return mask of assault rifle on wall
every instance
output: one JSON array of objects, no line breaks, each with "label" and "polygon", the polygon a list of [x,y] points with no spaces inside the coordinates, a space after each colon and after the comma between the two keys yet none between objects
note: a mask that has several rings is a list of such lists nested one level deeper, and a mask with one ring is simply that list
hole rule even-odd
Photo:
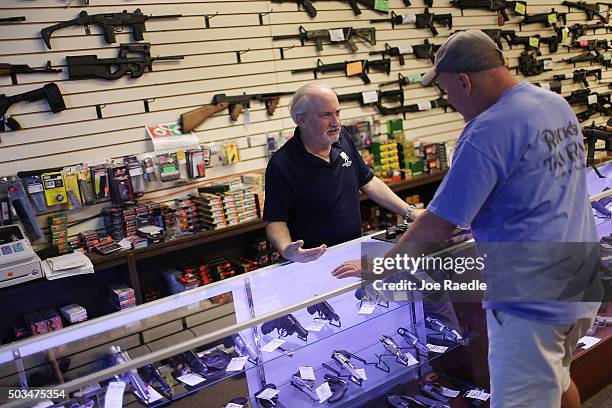
[{"label": "assault rifle on wall", "polygon": [[573,79],[573,82],[582,82],[587,89],[589,85],[587,78],[588,76],[592,76],[601,81],[602,76],[602,72],[601,67],[597,69],[588,70],[582,69],[575,70],[571,73],[567,74],[561,74],[553,75],[553,79],[559,81],[569,79]]},{"label": "assault rifle on wall", "polygon": [[568,1],[563,1],[562,5],[567,6],[569,9],[574,8],[583,11],[586,15],[588,20],[592,20],[597,16],[603,23],[608,23],[608,16],[605,16],[599,12],[599,5],[595,4],[590,4],[583,1],[574,2]]},{"label": "assault rifle on wall", "polygon": [[602,22],[599,22],[591,24],[584,24],[576,23],[570,27],[568,27],[568,30],[571,34],[573,42],[580,37],[586,35],[588,30],[593,30],[593,35],[597,29],[606,29],[607,34],[611,29],[612,31],[612,27],[606,25]]},{"label": "assault rifle on wall", "polygon": [[411,24],[415,24],[417,28],[423,29],[428,27],[434,36],[438,34],[438,32],[433,23],[435,23],[452,29],[452,14],[449,13],[445,14],[438,14],[430,13],[428,8],[426,8],[423,14],[405,14],[399,15],[392,11],[391,18],[370,20],[370,23],[391,23],[393,29],[396,25]]},{"label": "assault rifle on wall", "polygon": [[587,109],[585,111],[579,112],[576,115],[581,122],[588,119],[595,114],[612,115],[611,96],[611,92],[605,93],[592,92],[589,88],[581,90],[572,91],[570,95],[564,97],[569,104],[574,105],[587,105]]},{"label": "assault rifle on wall", "polygon": [[404,55],[413,54],[418,59],[430,59],[433,63],[435,58],[435,54],[441,45],[431,44],[426,38],[423,44],[409,45],[404,45],[396,47],[391,47],[387,42],[385,45],[385,50],[370,52],[370,55],[377,55],[393,57],[397,56],[401,65],[405,65],[405,60]]},{"label": "assault rifle on wall", "polygon": [[132,13],[130,13],[125,10],[120,13],[105,13],[90,15],[84,10],[80,12],[77,18],[59,23],[45,28],[41,30],[42,37],[47,47],[51,49],[50,39],[52,34],[59,29],[75,25],[85,26],[87,34],[89,34],[89,25],[99,25],[103,32],[106,44],[116,43],[116,32],[120,30],[124,27],[132,27],[132,33],[134,41],[140,41],[144,39],[143,34],[145,30],[145,21],[152,19],[160,19],[177,18],[182,16],[181,14],[171,15],[162,15],[158,16],[144,15],[139,8]]},{"label": "assault rifle on wall", "polygon": [[28,65],[15,65],[7,63],[0,63],[0,76],[10,76],[13,85],[17,85],[17,74],[45,73],[59,73],[63,71],[60,69],[55,69],[51,67],[50,61],[47,62],[46,66],[41,68],[32,68]]},{"label": "assault rifle on wall", "polygon": [[365,84],[369,84],[371,82],[368,75],[371,69],[386,73],[388,76],[390,73],[391,64],[391,59],[371,60],[367,60],[347,61],[338,63],[324,64],[319,58],[317,61],[317,66],[312,68],[303,68],[290,71],[293,73],[312,72],[316,80],[318,73],[337,72],[345,72],[346,77],[359,76]]},{"label": "assault rifle on wall", "polygon": [[20,94],[10,96],[6,96],[5,94],[0,95],[0,116],[3,120],[0,121],[0,131],[4,132],[4,119],[6,119],[6,125],[12,130],[17,130],[21,129],[20,124],[12,117],[4,118],[10,106],[18,102],[32,102],[40,100],[46,100],[52,112],[56,113],[66,109],[66,107],[61,92],[55,83],[49,83],[40,88]]},{"label": "assault rifle on wall", "polygon": [[503,45],[501,39],[505,39],[510,46],[511,38],[516,34],[514,30],[492,29],[482,29],[481,31],[488,35],[497,45],[503,51]]},{"label": "assault rifle on wall", "polygon": [[527,24],[540,23],[547,27],[551,27],[557,29],[557,23],[562,20],[565,26],[567,23],[567,13],[556,12],[553,7],[550,12],[546,13],[541,13],[530,15],[525,15],[522,21],[519,24],[519,26],[522,30],[522,26]]},{"label": "assault rifle on wall", "polygon": [[[595,166],[595,153],[598,151],[604,151],[612,153],[612,119],[609,119],[605,126],[597,126],[593,123],[589,126],[582,127],[583,138],[584,137],[587,148],[586,165],[592,167],[600,178],[604,178]],[[596,145],[598,141],[603,141],[605,145],[603,148],[597,149]]]},{"label": "assault rifle on wall", "polygon": [[514,14],[519,15],[526,15],[526,1],[516,1],[494,0],[451,0],[451,5],[460,8],[463,14],[463,9],[484,9],[494,11],[498,14],[498,24],[501,26],[510,19],[506,11],[509,8],[513,10]]},{"label": "assault rifle on wall", "polygon": [[390,115],[404,113],[424,111],[433,109],[438,108],[442,108],[446,113],[449,108],[453,109],[452,105],[448,101],[446,98],[440,97],[435,100],[419,102],[419,103],[408,105],[402,105],[395,107],[386,107],[379,103],[377,104],[377,108],[382,115]]},{"label": "assault rifle on wall", "polygon": [[354,41],[355,38],[359,38],[371,45],[376,45],[376,40],[375,29],[371,27],[363,28],[356,28],[348,27],[333,29],[311,30],[306,30],[303,26],[299,26],[299,34],[281,35],[272,36],[273,41],[288,39],[299,39],[302,46],[308,41],[314,41],[318,52],[323,50],[323,42],[327,41],[339,43],[344,43],[351,52],[355,53],[358,49]]},{"label": "assault rifle on wall", "polygon": [[553,69],[552,64],[552,58],[545,58],[538,60],[536,57],[538,51],[530,50],[526,50],[519,54],[517,71],[520,71],[522,75],[527,76],[534,76]]},{"label": "assault rifle on wall", "polygon": [[188,112],[181,114],[181,125],[183,133],[191,132],[215,113],[227,108],[232,120],[236,121],[243,109],[249,109],[251,101],[256,101],[263,102],[266,108],[267,114],[271,116],[276,109],[280,100],[281,96],[291,95],[294,92],[274,92],[272,93],[246,94],[234,96],[228,96],[225,94],[217,94],[213,96],[212,103],[203,106]]},{"label": "assault rifle on wall", "polygon": [[[309,17],[313,18],[317,16],[317,11],[313,4],[311,0],[271,0],[272,3],[282,4],[283,3],[295,3],[307,13]],[[382,10],[375,7],[376,2],[372,0],[347,0],[343,3],[348,3],[350,7],[355,15],[360,15],[361,11],[358,5],[359,2],[364,5],[369,9],[381,13],[387,13],[387,11]],[[409,6],[411,5],[409,0],[404,0],[404,5]]]},{"label": "assault rifle on wall", "polygon": [[404,92],[401,87],[398,89],[383,91],[379,91],[377,90],[338,95],[338,102],[358,101],[362,107],[363,106],[377,105],[386,100],[387,101],[403,104],[404,100]]},{"label": "assault rifle on wall", "polygon": [[129,43],[120,45],[119,54],[118,58],[108,58],[100,59],[95,55],[88,55],[70,56],[66,57],[69,79],[87,79],[98,78],[110,80],[119,78],[129,73],[131,78],[138,78],[146,71],[153,71],[153,62],[163,60],[176,60],[183,59],[185,56],[179,56],[151,57],[149,43]]}]

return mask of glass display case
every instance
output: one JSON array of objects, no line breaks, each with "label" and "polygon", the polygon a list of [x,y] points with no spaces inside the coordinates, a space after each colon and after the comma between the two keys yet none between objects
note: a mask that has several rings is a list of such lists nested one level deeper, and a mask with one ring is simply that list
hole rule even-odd
[{"label": "glass display case", "polygon": [[[222,387],[231,378],[244,384],[242,397],[220,403],[209,401],[206,407],[283,406],[295,408],[318,406],[323,402],[340,407],[354,407],[386,394],[398,383],[416,379],[430,371],[431,361],[468,342],[475,333],[462,333],[450,304],[442,302],[424,303],[417,293],[409,300],[390,297],[355,278],[337,280],[329,273],[343,261],[358,259],[362,256],[362,243],[372,242],[371,237],[365,237],[330,248],[319,260],[307,264],[293,263],[275,265],[52,332],[0,347],[0,387],[5,391],[0,400],[9,407],[41,405],[103,407],[132,405],[164,406],[214,387]],[[381,243],[375,246],[382,256],[392,244]],[[437,390],[423,391],[421,398],[434,398]],[[469,241],[453,247],[454,251],[470,247]]]}]

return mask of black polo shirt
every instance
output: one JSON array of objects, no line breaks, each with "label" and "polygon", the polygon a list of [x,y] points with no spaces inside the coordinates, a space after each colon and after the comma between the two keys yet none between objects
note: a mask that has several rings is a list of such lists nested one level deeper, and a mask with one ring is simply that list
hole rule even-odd
[{"label": "black polo shirt", "polygon": [[332,246],[361,236],[361,220],[359,194],[359,188],[369,182],[374,176],[372,170],[365,164],[350,136],[344,128],[341,129],[339,140],[332,145],[330,156],[330,163],[306,151],[302,143],[299,127],[295,129],[294,136],[271,157],[266,170],[264,220],[269,221],[286,221],[293,242],[300,239],[305,241],[303,248],[311,248],[324,244]]}]

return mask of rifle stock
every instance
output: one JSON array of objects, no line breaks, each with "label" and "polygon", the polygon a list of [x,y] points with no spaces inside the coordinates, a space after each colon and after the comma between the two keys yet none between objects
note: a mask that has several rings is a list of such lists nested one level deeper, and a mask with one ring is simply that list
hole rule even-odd
[{"label": "rifle stock", "polygon": [[194,129],[205,121],[214,114],[228,108],[228,102],[222,102],[217,104],[208,104],[185,113],[181,114],[181,119],[182,131],[185,133],[193,131]]}]

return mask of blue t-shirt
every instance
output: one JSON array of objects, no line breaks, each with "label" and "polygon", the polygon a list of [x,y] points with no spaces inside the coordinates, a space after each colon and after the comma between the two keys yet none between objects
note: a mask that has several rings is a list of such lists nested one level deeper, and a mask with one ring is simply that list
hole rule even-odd
[{"label": "blue t-shirt", "polygon": [[487,285],[484,307],[499,309],[520,317],[554,323],[570,323],[578,318],[593,316],[596,304],[577,301],[572,295],[564,297],[575,301],[549,302],[563,297],[562,290],[569,285],[573,289],[584,283],[575,281],[576,274],[568,269],[576,265],[564,258],[565,243],[597,243],[598,239],[587,193],[584,150],[579,123],[574,112],[561,96],[526,82],[521,82],[504,92],[494,104],[468,123],[461,135],[454,155],[451,168],[427,208],[432,213],[459,226],[471,226],[477,245],[498,253],[496,260],[506,257],[505,262],[486,264],[484,272]]},{"label": "blue t-shirt", "polygon": [[304,248],[311,248],[324,244],[332,246],[361,236],[361,222],[359,189],[374,177],[372,170],[367,166],[358,151],[351,137],[343,127],[340,133],[339,140],[332,145],[330,155],[330,163],[306,151],[303,145],[299,129],[296,128],[294,136],[273,155],[269,162],[266,170],[264,220],[271,222],[282,221],[287,223],[292,240],[304,240]]}]

